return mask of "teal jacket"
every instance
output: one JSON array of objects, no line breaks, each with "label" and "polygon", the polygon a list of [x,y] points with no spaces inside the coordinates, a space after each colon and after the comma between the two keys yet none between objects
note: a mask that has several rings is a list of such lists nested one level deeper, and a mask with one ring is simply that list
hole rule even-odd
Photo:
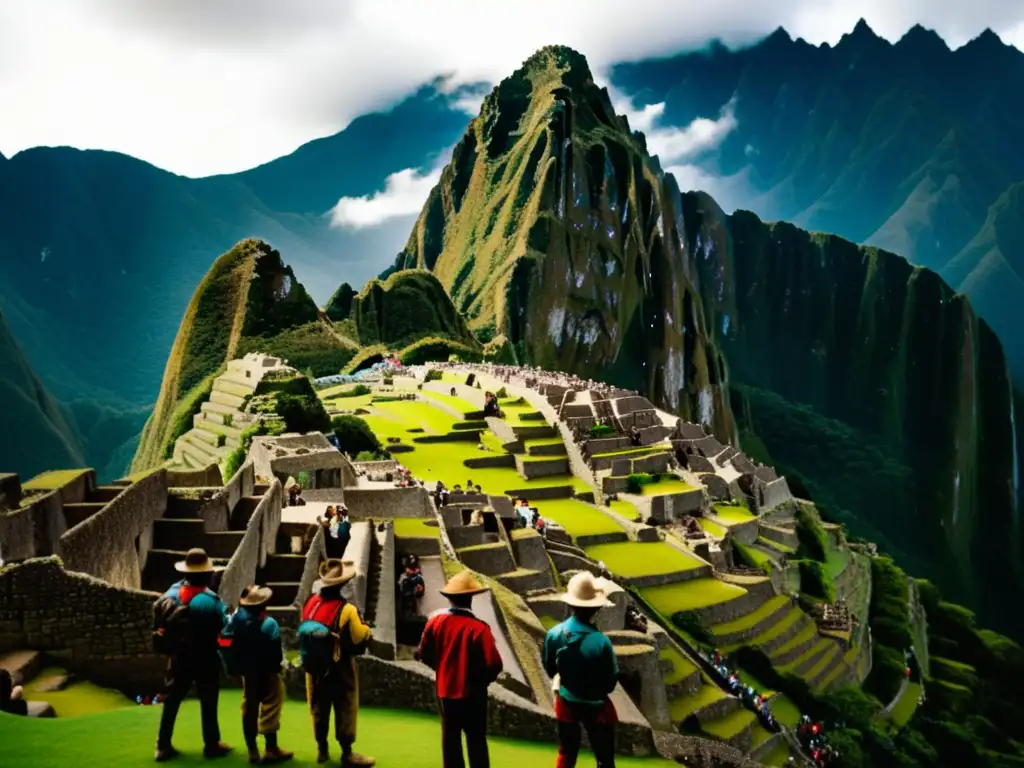
[{"label": "teal jacket", "polygon": [[544,642],[543,663],[548,676],[560,675],[559,697],[571,702],[600,705],[616,687],[619,671],[614,649],[610,640],[593,626],[585,623],[573,616],[548,631]]},{"label": "teal jacket", "polygon": [[283,659],[283,652],[279,626],[276,620],[268,616],[259,621],[262,609],[250,609],[241,605],[228,623],[225,634],[231,637],[233,642],[238,644],[237,650],[244,658],[244,664],[247,674],[276,671],[280,669]]},{"label": "teal jacket", "polygon": [[192,647],[197,652],[209,651],[216,652],[218,636],[227,624],[227,609],[217,594],[208,588],[190,587],[185,579],[174,584],[163,595],[182,602],[182,591],[195,593],[187,602],[189,611],[190,625],[192,637],[190,639]]}]

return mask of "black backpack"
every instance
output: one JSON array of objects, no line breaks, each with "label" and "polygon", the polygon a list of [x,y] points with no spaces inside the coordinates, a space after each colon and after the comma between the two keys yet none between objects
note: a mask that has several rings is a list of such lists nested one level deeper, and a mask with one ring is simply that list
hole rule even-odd
[{"label": "black backpack", "polygon": [[167,596],[163,596],[155,602],[153,607],[154,615],[152,638],[154,653],[170,656],[176,655],[188,649],[189,641],[191,635],[189,627],[190,620],[188,606],[176,598]]},{"label": "black backpack", "polygon": [[233,676],[242,677],[258,669],[262,660],[260,656],[262,650],[261,646],[262,624],[258,617],[236,613],[222,632],[220,640],[221,655],[228,673]]}]

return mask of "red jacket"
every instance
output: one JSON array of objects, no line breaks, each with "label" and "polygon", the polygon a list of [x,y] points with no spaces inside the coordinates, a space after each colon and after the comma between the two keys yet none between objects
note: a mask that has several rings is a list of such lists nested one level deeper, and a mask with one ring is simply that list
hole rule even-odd
[{"label": "red jacket", "polygon": [[447,699],[460,699],[485,692],[488,685],[496,679],[504,668],[490,627],[470,611],[461,609],[450,609],[432,615],[426,624],[417,654],[422,661],[436,671],[437,697]]}]

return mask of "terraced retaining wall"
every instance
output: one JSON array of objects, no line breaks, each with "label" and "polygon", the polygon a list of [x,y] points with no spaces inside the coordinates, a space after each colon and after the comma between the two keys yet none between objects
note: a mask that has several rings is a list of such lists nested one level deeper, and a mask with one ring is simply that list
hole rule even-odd
[{"label": "terraced retaining wall", "polygon": [[368,488],[346,488],[344,498],[353,519],[368,519],[430,517],[434,515],[432,500],[427,490],[422,487],[412,486],[374,489]]},{"label": "terraced retaining wall", "polygon": [[246,526],[245,534],[221,576],[218,592],[225,603],[233,608],[237,606],[241,591],[256,580],[256,569],[265,565],[267,555],[275,553],[278,529],[280,525],[283,490],[280,481],[275,479],[263,496],[251,516]]},{"label": "terraced retaining wall", "polygon": [[124,489],[102,509],[63,534],[60,541],[60,553],[66,569],[89,574],[118,587],[137,589],[141,587],[141,566],[145,559],[151,536],[153,522],[163,516],[167,506],[166,470],[157,470]]},{"label": "terraced retaining wall", "polygon": [[167,470],[167,483],[169,488],[178,488],[219,487],[224,485],[221,471],[217,464],[212,464],[204,469],[181,469]]},{"label": "terraced retaining wall", "polygon": [[66,571],[58,557],[32,559],[0,568],[0,653],[25,648],[57,654],[70,671],[103,685],[131,691],[154,693],[162,689],[166,659],[152,653],[151,640],[153,594],[112,586],[88,575]]},{"label": "terraced retaining wall", "polygon": [[[418,662],[390,662],[369,656],[357,657],[360,680],[360,703],[365,706],[408,709],[437,714],[436,684],[430,668]],[[490,735],[533,741],[557,743],[557,728],[553,712],[507,691],[499,685],[494,684],[489,687],[488,721],[487,730]],[[651,729],[629,722],[621,722],[616,727],[616,744],[618,753],[642,756],[655,754]],[[286,676],[289,695],[298,699],[305,699],[305,679],[300,670],[292,668]],[[435,745],[428,749],[440,749]]]}]

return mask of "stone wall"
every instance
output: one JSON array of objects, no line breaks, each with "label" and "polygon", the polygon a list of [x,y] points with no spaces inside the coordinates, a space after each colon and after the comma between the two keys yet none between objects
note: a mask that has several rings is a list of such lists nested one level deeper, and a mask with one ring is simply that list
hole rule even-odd
[{"label": "stone wall", "polygon": [[397,468],[398,462],[394,460],[384,460],[380,461],[375,461],[353,462],[353,467],[368,474],[372,474],[394,472]]},{"label": "stone wall", "polygon": [[233,510],[241,498],[254,495],[255,486],[255,468],[251,459],[245,462],[228,481],[223,488],[224,500],[228,510]]},{"label": "stone wall", "polygon": [[[357,659],[361,683],[360,702],[362,706],[409,709],[433,714],[437,713],[436,685],[432,671],[421,663],[408,661],[390,662],[367,655]],[[541,707],[494,684],[489,687],[488,721],[487,732],[492,735],[531,741],[552,743],[552,761],[556,753],[557,728],[552,711]],[[651,729],[628,723],[620,723],[616,728],[616,744],[618,753],[642,756],[655,754]],[[305,698],[305,680],[294,668],[286,676],[289,695],[295,698]],[[440,764],[440,743],[424,745],[424,749],[435,755],[436,763]]]},{"label": "stone wall", "polygon": [[568,457],[561,457],[546,459],[526,459],[520,456],[513,456],[514,464],[522,477],[528,480],[563,475],[570,471]]},{"label": "stone wall", "polygon": [[429,517],[434,515],[430,495],[425,488],[413,486],[404,488],[383,488],[379,489],[361,488],[348,488],[345,492],[345,502],[349,509],[352,519],[368,519]]},{"label": "stone wall", "polygon": [[651,501],[651,515],[656,521],[664,523],[679,519],[684,515],[698,513],[705,505],[705,495],[702,489],[654,496],[649,497]]},{"label": "stone wall", "polygon": [[787,482],[785,478],[780,478],[766,484],[764,488],[764,497],[761,506],[760,511],[765,512],[769,511],[793,498]]},{"label": "stone wall", "polygon": [[318,525],[314,536],[306,553],[305,563],[295,602],[296,605],[303,605],[312,593],[313,584],[319,577],[319,568],[322,561],[326,559],[325,535],[324,528]]},{"label": "stone wall", "polygon": [[[380,561],[379,583],[376,604],[373,619],[374,624],[370,649],[371,653],[384,659],[392,660],[396,657],[397,643],[397,633],[396,618],[397,614],[395,580],[397,568],[396,558],[397,554],[394,527],[390,524],[384,531],[372,530],[372,535],[376,536]],[[438,541],[430,540],[431,544],[438,548]]]},{"label": "stone wall", "polygon": [[221,576],[219,593],[223,601],[231,607],[236,607],[241,591],[256,580],[256,571],[265,564],[267,555],[276,552],[276,539],[281,520],[281,513],[283,490],[280,481],[275,479],[261,499],[247,523],[245,534]]},{"label": "stone wall", "polygon": [[742,584],[743,588],[747,589],[747,594],[732,599],[724,602],[701,608],[695,611],[705,623],[709,625],[727,622],[745,615],[758,607],[775,594],[774,586],[768,578],[763,581],[753,584]]},{"label": "stone wall", "polygon": [[194,488],[219,487],[225,485],[218,464],[212,464],[204,469],[189,470],[185,469],[167,470],[167,485],[171,488]]},{"label": "stone wall", "polygon": [[543,395],[531,389],[520,388],[520,393],[527,402],[543,415],[546,421],[554,426],[566,449],[571,473],[578,479],[585,482],[597,493],[598,490],[594,474],[584,460],[580,451],[566,422],[558,418],[554,408]]},{"label": "stone wall", "polygon": [[151,694],[161,690],[166,659],[151,653],[152,595],[112,586],[88,575],[66,571],[56,556],[6,566],[0,570],[0,652],[29,648],[54,654],[72,671],[100,684],[128,691]]},{"label": "stone wall", "polygon": [[9,562],[59,553],[60,539],[66,529],[60,492],[53,492],[40,497],[24,508],[0,515],[0,561]]},{"label": "stone wall", "polygon": [[118,587],[138,589],[141,584],[139,540],[155,520],[163,516],[167,506],[167,479],[165,470],[156,470],[132,485],[127,487],[102,509],[78,525],[66,531],[60,541],[60,554],[67,569],[89,574]]}]

